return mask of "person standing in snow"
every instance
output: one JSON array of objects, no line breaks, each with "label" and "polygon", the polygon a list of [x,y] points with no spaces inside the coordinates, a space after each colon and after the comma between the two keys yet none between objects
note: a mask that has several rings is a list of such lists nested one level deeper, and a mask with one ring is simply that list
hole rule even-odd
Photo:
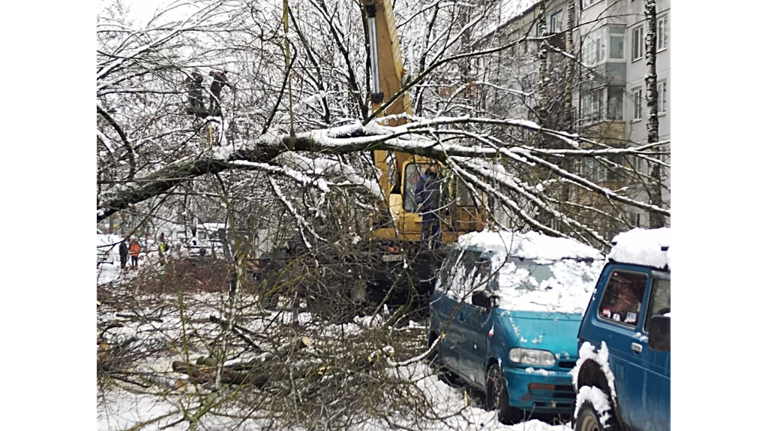
[{"label": "person standing in snow", "polygon": [[223,72],[216,72],[212,71],[208,74],[214,78],[210,88],[211,94],[210,101],[209,114],[213,116],[221,116],[221,106],[220,101],[221,91],[225,85],[226,86],[233,87],[229,83],[226,76]]},{"label": "person standing in snow", "polygon": [[128,246],[126,243],[126,239],[124,239],[120,242],[119,247],[119,252],[121,268],[125,271],[127,263],[129,253]]},{"label": "person standing in snow", "polygon": [[138,238],[133,238],[130,244],[129,251],[131,258],[131,268],[135,269],[138,268],[138,259],[141,249],[141,247],[137,239]]},{"label": "person standing in snow", "polygon": [[159,238],[159,244],[158,248],[159,254],[159,261],[160,265],[164,265],[165,263],[165,259],[166,253],[168,250],[168,246],[166,242],[164,233],[161,232]]},{"label": "person standing in snow", "polygon": [[421,243],[422,247],[429,249],[437,249],[440,244],[440,237],[439,220],[437,215],[437,211],[440,201],[440,185],[437,180],[437,173],[438,165],[435,163],[431,163],[424,174],[420,178],[415,191],[416,202],[418,206],[416,210],[422,214],[422,222]]}]

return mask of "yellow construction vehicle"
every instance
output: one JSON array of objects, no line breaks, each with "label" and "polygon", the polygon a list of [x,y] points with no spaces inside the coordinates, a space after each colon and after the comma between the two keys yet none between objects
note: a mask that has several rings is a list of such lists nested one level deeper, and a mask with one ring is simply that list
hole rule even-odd
[{"label": "yellow construction vehicle", "polygon": [[[428,254],[419,246],[422,228],[422,215],[418,213],[415,192],[420,177],[426,170],[431,160],[425,157],[398,152],[373,151],[374,165],[382,172],[379,181],[385,196],[380,213],[372,227],[372,243],[380,245],[381,256],[374,256],[380,263],[401,264],[404,259],[419,275],[420,280],[430,279],[439,265],[441,253],[430,250]],[[373,112],[379,109],[385,101],[389,101],[402,87],[406,75],[397,34],[395,18],[391,0],[360,0],[366,13],[370,51],[372,89],[370,97]],[[478,208],[475,200],[463,184],[451,175],[442,175],[443,205],[438,215],[440,222],[440,242],[444,247],[455,242],[461,234],[485,228],[485,215],[481,204]],[[409,96],[406,91],[379,116],[389,116],[412,112]],[[379,286],[387,284],[386,278],[395,272],[385,269],[377,272],[380,280]],[[402,125],[407,122],[407,118],[389,119],[388,126]]]}]

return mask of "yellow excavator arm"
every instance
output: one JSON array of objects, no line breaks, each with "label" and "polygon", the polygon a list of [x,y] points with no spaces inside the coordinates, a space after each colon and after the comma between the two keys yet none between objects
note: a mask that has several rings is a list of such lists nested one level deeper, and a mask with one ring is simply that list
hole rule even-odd
[{"label": "yellow excavator arm", "polygon": [[[371,67],[371,90],[370,98],[373,111],[379,109],[384,101],[388,101],[401,90],[407,71],[404,67],[393,8],[391,0],[360,0],[365,10],[367,26]],[[374,229],[374,236],[381,239],[403,239],[419,241],[420,237],[422,218],[417,212],[412,202],[404,202],[413,198],[406,195],[419,175],[430,161],[428,158],[394,151],[394,175],[389,174],[388,151],[373,151],[374,165],[381,171],[380,184],[385,196],[385,201],[395,220],[396,226]],[[477,209],[472,210],[455,208],[451,210],[460,232],[450,229],[442,229],[443,242],[453,242],[459,234],[483,228],[481,212]],[[405,92],[381,114],[387,116],[405,113],[412,116],[412,109],[408,92]],[[408,120],[404,118],[389,120],[388,126],[404,125]],[[396,178],[395,184],[390,184],[390,178]],[[413,164],[412,169],[407,166]]]}]

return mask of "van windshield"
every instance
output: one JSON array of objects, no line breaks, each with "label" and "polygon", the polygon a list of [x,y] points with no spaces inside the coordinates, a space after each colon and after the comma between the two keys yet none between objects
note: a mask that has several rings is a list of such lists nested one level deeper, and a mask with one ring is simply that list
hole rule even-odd
[{"label": "van windshield", "polygon": [[526,311],[553,311],[567,313],[581,313],[589,301],[589,297],[601,272],[603,261],[595,261],[591,259],[564,259],[553,261],[526,259],[515,257],[508,257],[499,270],[495,271],[493,287],[500,299],[500,307],[504,309]]}]

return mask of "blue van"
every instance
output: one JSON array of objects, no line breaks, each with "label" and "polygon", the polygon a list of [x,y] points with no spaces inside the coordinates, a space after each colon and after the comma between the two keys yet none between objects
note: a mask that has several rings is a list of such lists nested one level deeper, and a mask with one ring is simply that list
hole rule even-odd
[{"label": "blue van", "polygon": [[573,384],[578,396],[575,405],[575,431],[633,430],[638,431],[669,431],[671,426],[670,396],[671,368],[670,322],[671,318],[671,275],[668,255],[671,238],[671,228],[649,229],[636,229],[617,235],[607,263],[600,276],[579,331],[579,359],[573,371]]},{"label": "blue van", "polygon": [[497,409],[500,422],[510,424],[523,420],[526,411],[570,416],[575,395],[568,372],[575,366],[577,355],[576,337],[583,312],[604,262],[603,256],[595,249],[571,239],[549,237],[535,232],[519,234],[484,231],[463,235],[448,255],[440,271],[430,303],[429,341],[432,346],[438,339],[435,360],[441,369],[458,377],[468,385],[485,393],[488,409]]}]

